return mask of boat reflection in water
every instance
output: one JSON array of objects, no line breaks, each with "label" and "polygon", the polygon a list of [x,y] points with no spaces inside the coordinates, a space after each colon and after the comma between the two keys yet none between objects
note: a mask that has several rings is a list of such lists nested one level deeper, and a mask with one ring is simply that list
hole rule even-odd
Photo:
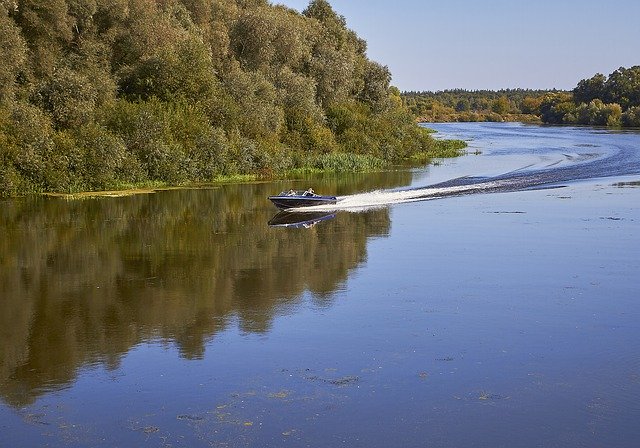
[{"label": "boat reflection in water", "polygon": [[335,218],[335,212],[318,211],[314,212],[310,212],[298,211],[294,212],[285,210],[278,213],[267,222],[270,227],[308,228],[311,228],[320,222]]}]

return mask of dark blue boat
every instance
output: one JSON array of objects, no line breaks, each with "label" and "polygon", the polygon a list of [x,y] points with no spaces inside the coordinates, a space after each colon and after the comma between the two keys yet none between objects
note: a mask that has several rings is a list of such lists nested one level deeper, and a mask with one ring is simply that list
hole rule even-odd
[{"label": "dark blue boat", "polygon": [[286,191],[274,196],[269,196],[269,200],[271,200],[274,205],[280,209],[284,209],[315,206],[321,205],[334,204],[338,201],[335,196],[323,196],[314,193],[312,189],[305,191],[297,191],[291,190],[287,193]]}]

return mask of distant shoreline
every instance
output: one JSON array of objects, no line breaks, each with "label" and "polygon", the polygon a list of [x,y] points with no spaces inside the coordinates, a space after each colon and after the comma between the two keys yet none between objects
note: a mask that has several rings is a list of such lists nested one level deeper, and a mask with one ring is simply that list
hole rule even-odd
[{"label": "distant shoreline", "polygon": [[436,123],[459,122],[515,122],[543,124],[540,116],[529,114],[508,114],[502,115],[494,113],[480,113],[472,112],[470,113],[461,113],[441,115],[435,117],[423,116],[417,118],[417,123]]}]

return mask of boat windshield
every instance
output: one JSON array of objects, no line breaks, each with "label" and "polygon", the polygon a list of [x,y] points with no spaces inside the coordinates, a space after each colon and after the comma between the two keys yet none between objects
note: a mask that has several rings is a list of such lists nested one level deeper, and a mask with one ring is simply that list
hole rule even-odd
[{"label": "boat windshield", "polygon": [[319,196],[312,191],[314,190],[305,190],[307,191],[299,190],[289,190],[287,191],[283,191],[278,195],[281,196]]}]

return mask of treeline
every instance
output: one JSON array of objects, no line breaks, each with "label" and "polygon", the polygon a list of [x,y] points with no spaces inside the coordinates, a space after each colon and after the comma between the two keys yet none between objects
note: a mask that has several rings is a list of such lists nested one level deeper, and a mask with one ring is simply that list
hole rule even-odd
[{"label": "treeline", "polygon": [[469,121],[523,121],[532,122],[539,121],[552,124],[574,124],[608,126],[640,127],[640,65],[627,68],[622,67],[607,76],[596,74],[592,78],[581,80],[572,91],[511,89],[494,91],[480,90],[481,91],[449,90],[437,92],[402,92],[403,103],[423,122]]},{"label": "treeline", "polygon": [[525,121],[532,122],[539,121],[540,107],[543,97],[548,94],[563,93],[556,90],[504,89],[495,91],[487,90],[473,90],[454,89],[434,92],[402,92],[402,98],[407,107],[418,117],[419,121],[430,122],[441,122],[460,121],[464,122],[487,121]]},{"label": "treeline", "polygon": [[47,191],[68,192],[120,188],[141,184],[207,182],[222,176],[250,173],[268,176],[294,168],[330,166],[339,170],[343,159],[350,170],[361,165],[375,166],[432,150],[439,144],[415,124],[414,116],[402,105],[399,91],[391,86],[388,68],[366,58],[366,43],[355,34],[325,0],[312,0],[303,13],[262,0],[15,0],[0,1],[0,196]]},{"label": "treeline", "polygon": [[640,65],[627,68],[621,67],[607,77],[601,74],[596,74],[591,78],[581,80],[571,93],[559,93],[545,96],[540,107],[540,114],[543,122],[557,124],[578,124],[608,126],[640,127]]}]

